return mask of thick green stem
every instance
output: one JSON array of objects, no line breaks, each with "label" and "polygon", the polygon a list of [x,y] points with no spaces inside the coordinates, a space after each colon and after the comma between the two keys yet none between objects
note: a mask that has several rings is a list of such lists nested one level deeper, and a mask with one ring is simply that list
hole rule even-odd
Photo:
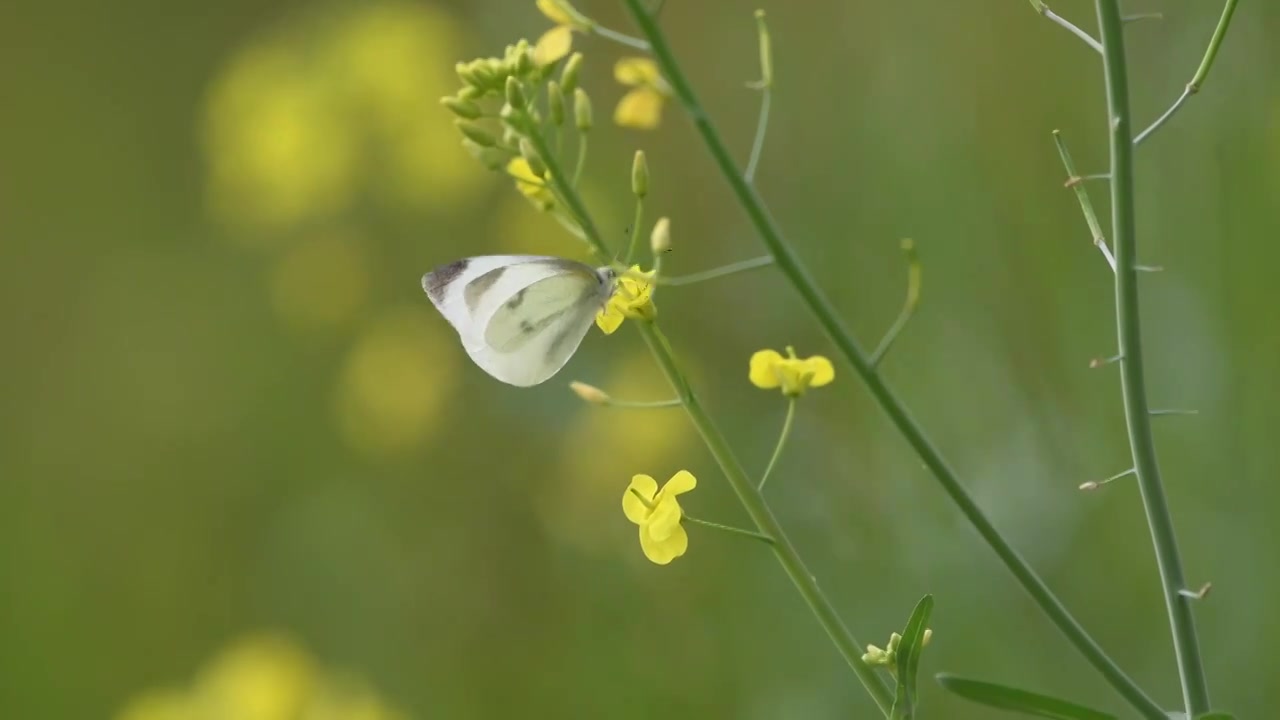
[{"label": "thick green stem", "polygon": [[[670,384],[682,401],[686,411],[758,531],[772,540],[771,548],[785,571],[837,649],[885,716],[890,714],[894,695],[872,668],[861,660],[862,646],[843,623],[834,607],[818,586],[815,576],[810,573],[767,505],[762,494],[748,476],[721,433],[701,405],[687,379],[681,371],[667,340],[651,322],[637,321],[635,323]],[[609,255],[600,234],[579,195],[570,183],[563,182],[557,159],[550,154],[544,138],[534,131],[529,138],[548,167],[552,181],[557,183],[568,209],[576,216],[585,237],[599,257],[607,259]]]},{"label": "thick green stem", "polygon": [[1187,716],[1194,717],[1209,710],[1209,698],[1190,599],[1180,594],[1186,587],[1172,522],[1159,471],[1145,385],[1136,263],[1136,234],[1132,129],[1122,19],[1117,0],[1096,0],[1103,45],[1110,138],[1113,240],[1116,263],[1116,310],[1122,392],[1135,472],[1153,541],[1170,622]]},{"label": "thick green stem", "polygon": [[785,241],[757,192],[743,178],[721,138],[698,101],[659,28],[642,6],[642,0],[623,0],[650,44],[658,65],[691,118],[722,173],[780,269],[891,420],[972,525],[1057,628],[1114,689],[1149,720],[1167,720],[1164,712],[1096,643],[1037,574],[996,529],[961,484],[957,475],[871,364],[870,359],[841,322],[833,306],[819,290],[789,243]]}]

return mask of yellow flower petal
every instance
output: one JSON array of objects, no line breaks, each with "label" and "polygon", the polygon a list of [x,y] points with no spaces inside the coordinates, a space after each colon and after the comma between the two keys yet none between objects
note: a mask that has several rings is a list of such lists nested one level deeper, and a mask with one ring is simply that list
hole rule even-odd
[{"label": "yellow flower petal", "polygon": [[664,486],[662,490],[662,494],[673,498],[678,495],[691,491],[696,487],[696,478],[693,474],[686,470],[681,470],[672,477]]},{"label": "yellow flower petal", "polygon": [[762,389],[771,389],[779,387],[780,382],[777,368],[784,358],[774,350],[762,350],[753,354],[750,360],[749,369],[749,379],[752,384]]},{"label": "yellow flower petal", "polygon": [[680,524],[683,514],[679,503],[672,497],[660,498],[646,525],[651,538],[661,541],[669,537]]},{"label": "yellow flower petal", "polygon": [[622,312],[616,308],[614,304],[610,303],[602,310],[597,313],[596,318],[596,325],[607,335],[614,333],[620,326],[624,319]]},{"label": "yellow flower petal", "polygon": [[686,553],[688,545],[687,533],[682,526],[676,525],[670,535],[660,541],[650,536],[645,527],[640,528],[640,543],[643,551],[647,558],[656,564],[664,565],[668,564],[674,559]]},{"label": "yellow flower petal", "polygon": [[614,123],[620,126],[638,129],[654,129],[660,124],[663,96],[652,88],[646,87],[640,87],[629,92],[619,101],[614,114]]},{"label": "yellow flower petal", "polygon": [[[657,482],[649,475],[637,474],[633,478],[622,498],[622,505],[625,516],[632,522],[643,526],[650,519],[651,511],[645,502],[653,503],[658,490]],[[637,492],[641,496],[637,498]]]},{"label": "yellow flower petal", "polygon": [[574,21],[573,19],[557,0],[536,0],[536,5],[538,9],[545,16],[553,22],[559,25],[572,25]]},{"label": "yellow flower petal", "polygon": [[804,365],[804,371],[812,375],[808,383],[810,387],[820,387],[828,384],[834,380],[834,369],[831,362],[826,358],[822,356],[813,356],[803,361]]},{"label": "yellow flower petal", "polygon": [[616,81],[622,84],[632,86],[647,86],[658,85],[662,80],[656,64],[652,59],[640,57],[625,57],[618,60],[614,69]]},{"label": "yellow flower petal", "polygon": [[537,40],[533,52],[533,59],[538,66],[545,66],[554,63],[567,55],[572,47],[572,28],[567,24],[561,24],[547,31]]}]

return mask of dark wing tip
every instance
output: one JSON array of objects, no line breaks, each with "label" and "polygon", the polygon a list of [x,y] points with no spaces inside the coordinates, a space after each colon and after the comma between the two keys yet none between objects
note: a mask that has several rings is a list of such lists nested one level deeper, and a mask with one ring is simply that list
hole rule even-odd
[{"label": "dark wing tip", "polygon": [[437,302],[443,298],[446,289],[468,266],[469,260],[464,258],[440,267],[424,275],[422,279],[422,285],[429,298]]}]

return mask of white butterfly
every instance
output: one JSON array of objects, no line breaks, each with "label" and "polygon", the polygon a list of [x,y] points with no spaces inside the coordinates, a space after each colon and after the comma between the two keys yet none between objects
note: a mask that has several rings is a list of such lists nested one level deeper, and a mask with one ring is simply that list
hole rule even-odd
[{"label": "white butterfly", "polygon": [[556,374],[574,353],[597,315],[615,290],[615,271],[608,267],[596,269],[578,262],[546,256],[495,255],[466,258],[434,269],[423,276],[422,285],[432,303],[457,330],[467,353],[478,366],[503,383],[524,387],[538,385]]}]

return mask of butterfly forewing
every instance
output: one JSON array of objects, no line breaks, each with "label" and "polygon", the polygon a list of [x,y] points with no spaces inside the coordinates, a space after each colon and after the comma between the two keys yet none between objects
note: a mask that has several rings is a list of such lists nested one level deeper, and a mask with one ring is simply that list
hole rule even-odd
[{"label": "butterfly forewing", "polygon": [[612,288],[608,282],[587,265],[557,258],[533,256],[485,256],[459,261],[432,271],[423,277],[423,286],[432,302],[458,331],[468,355],[483,369],[501,381],[520,386],[537,385],[557,373],[573,354]]}]

